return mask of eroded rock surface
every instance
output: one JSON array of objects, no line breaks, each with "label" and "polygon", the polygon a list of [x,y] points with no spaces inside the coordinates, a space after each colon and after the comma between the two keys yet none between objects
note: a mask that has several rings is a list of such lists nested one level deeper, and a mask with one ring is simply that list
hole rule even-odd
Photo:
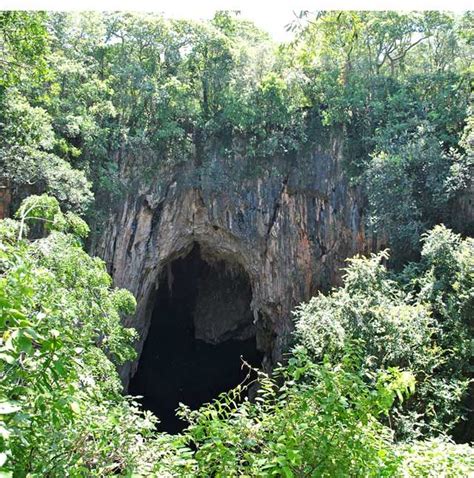
[{"label": "eroded rock surface", "polygon": [[[141,351],[149,327],[155,291],[169,264],[178,257],[185,257],[198,242],[204,260],[234,265],[247,273],[252,289],[252,310],[258,348],[265,354],[264,366],[268,368],[280,360],[293,328],[291,311],[298,303],[339,282],[345,259],[359,252],[366,252],[375,246],[367,240],[363,227],[362,204],[359,193],[349,187],[342,170],[340,146],[333,140],[331,148],[317,150],[292,158],[276,158],[263,162],[238,156],[230,159],[215,153],[204,161],[191,160],[180,165],[153,168],[154,159],[149,152],[138,158],[123,153],[119,159],[121,177],[128,191],[105,226],[105,232],[92,247],[94,252],[104,258],[117,286],[127,288],[136,296],[138,305],[136,315],[127,319],[126,325],[136,327],[141,338],[136,348]],[[211,327],[208,320],[201,322],[209,328],[198,332],[210,340],[219,340],[222,331],[219,326]],[[126,384],[137,365],[132,363],[121,371]],[[137,172],[147,168],[149,180],[142,180]],[[203,293],[202,314],[206,309]]]}]

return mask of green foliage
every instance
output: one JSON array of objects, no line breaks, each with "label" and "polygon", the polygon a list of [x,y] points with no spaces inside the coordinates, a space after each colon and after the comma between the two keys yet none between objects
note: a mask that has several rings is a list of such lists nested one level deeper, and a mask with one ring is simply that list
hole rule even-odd
[{"label": "green foliage", "polygon": [[[258,371],[258,382],[243,384],[195,411],[183,406],[179,413],[190,425],[180,436],[155,433],[156,418],[140,411],[134,400],[121,394],[121,384],[114,365],[134,358],[132,343],[136,332],[121,325],[120,315],[133,313],[136,301],[128,291],[112,289],[102,261],[85,254],[78,239],[87,235],[86,223],[70,212],[63,214],[55,197],[30,196],[17,211],[18,220],[0,220],[0,300],[2,337],[0,343],[0,470],[6,476],[163,476],[205,477],[210,476],[429,476],[433,469],[448,476],[464,476],[474,469],[472,448],[440,440],[396,444],[393,427],[398,430],[425,407],[425,422],[434,429],[430,406],[441,423],[437,429],[449,427],[452,411],[459,411],[458,400],[445,392],[449,372],[452,383],[460,383],[469,357],[461,339],[467,341],[466,327],[473,313],[472,244],[440,226],[424,238],[423,260],[406,268],[399,282],[393,281],[380,261],[387,258],[386,252],[368,259],[354,258],[347,271],[344,287],[326,297],[321,295],[298,309],[298,344],[290,354],[287,365],[276,370],[272,377]],[[27,242],[25,223],[47,223],[46,237]],[[249,387],[255,389],[255,400],[241,400],[242,389]]]},{"label": "green foliage", "polygon": [[[433,407],[430,414],[435,425],[439,429],[460,417],[466,419],[465,414],[469,409],[469,401],[472,396],[472,339],[474,331],[474,246],[472,238],[464,239],[440,224],[423,237],[422,260],[417,266],[408,266],[402,278],[406,290],[420,301],[428,304],[438,327],[436,341],[443,353],[443,360],[434,378],[439,388],[433,387],[427,392],[435,397],[439,394],[441,401]],[[451,396],[459,401],[460,407],[454,406],[444,399]],[[471,440],[473,435],[469,435],[469,422],[466,423],[467,435]],[[470,394],[465,392],[471,381]]]},{"label": "green foliage", "polygon": [[63,214],[60,209],[59,203],[56,198],[44,194],[40,196],[30,196],[24,200],[14,216],[20,220],[20,226],[19,239],[23,239],[23,231],[27,222],[36,221],[40,221],[44,223],[44,230],[49,231],[54,230],[64,232],[69,232],[80,238],[86,238],[89,233],[89,228],[86,222],[74,213],[70,212]]},{"label": "green foliage", "polygon": [[[340,132],[344,143],[344,164],[352,182],[361,184],[368,197],[368,225],[374,232],[388,238],[397,266],[417,257],[421,233],[442,221],[451,227],[459,226],[450,213],[457,200],[471,188],[472,158],[469,134],[472,40],[469,13],[463,16],[437,12],[322,12],[304,15],[294,43],[278,47],[251,23],[239,18],[238,12],[221,11],[209,23],[165,19],[159,15],[122,13],[36,14],[3,15],[5,32],[31,28],[32,48],[38,40],[39,31],[46,26],[49,33],[42,38],[49,74],[47,82],[28,81],[9,83],[20,91],[6,91],[4,135],[9,146],[1,150],[2,174],[12,182],[18,202],[27,187],[29,194],[47,192],[70,202],[69,207],[85,211],[91,199],[82,169],[92,182],[98,206],[91,213],[100,216],[102,210],[113,206],[134,182],[148,180],[149,172],[193,159],[198,167],[217,152],[230,156],[240,153],[257,160],[277,156],[291,156]],[[123,174],[121,157],[135,158],[135,167]]]},{"label": "green foliage", "polygon": [[[122,13],[54,13],[0,12],[0,178],[11,186],[17,218],[0,221],[0,475],[15,476],[467,476],[474,471],[472,447],[452,444],[444,435],[455,432],[460,438],[473,439],[468,422],[461,426],[472,401],[472,346],[474,306],[474,244],[442,226],[431,227],[440,222],[450,225],[453,204],[472,187],[472,110],[468,107],[472,74],[472,13],[461,17],[437,12],[320,12],[303,25],[294,44],[276,47],[266,34],[234,12],[223,11],[208,22],[167,20],[159,16]],[[388,253],[350,260],[342,287],[299,306],[296,312],[296,347],[273,377],[259,372],[258,384],[250,385],[256,400],[240,400],[243,385],[198,410],[180,409],[190,428],[174,437],[154,432],[157,418],[141,412],[132,398],[123,396],[115,366],[133,358],[134,331],[121,326],[121,315],[134,313],[135,301],[129,291],[113,289],[102,260],[88,256],[80,246],[90,229],[78,215],[90,210],[94,188],[98,215],[150,171],[191,160],[199,167],[209,154],[243,154],[255,159],[291,155],[341,130],[346,167],[351,180],[366,190],[371,230],[388,238],[397,266],[419,257],[396,274],[387,270]],[[136,159],[132,172],[123,172],[123,156]]]},{"label": "green foliage", "polygon": [[400,467],[400,476],[404,478],[407,477],[417,477],[422,478],[426,477],[443,476],[453,478],[461,478],[469,476],[474,468],[474,451],[472,447],[468,445],[457,445],[442,440],[418,441],[413,444],[404,444],[398,447],[397,453],[402,457],[402,464]]},{"label": "green foliage", "polygon": [[469,13],[464,17],[438,12],[415,12],[403,13],[390,12],[321,12],[311,18],[299,34],[295,49],[302,71],[311,79],[305,86],[305,90],[324,125],[342,127],[344,132],[346,169],[353,182],[362,184],[369,199],[369,226],[376,232],[387,237],[397,263],[401,264],[414,259],[419,252],[419,240],[422,233],[440,222],[455,225],[451,212],[456,197],[469,189],[473,158],[465,154],[466,142],[460,141],[464,126],[471,121],[469,108],[472,78],[472,44],[469,40]]},{"label": "green foliage", "polygon": [[[142,438],[140,433],[149,434],[155,425],[153,420],[140,414],[135,404],[121,396],[121,385],[113,363],[121,363],[135,357],[131,344],[136,332],[121,327],[119,314],[132,312],[136,303],[129,291],[112,289],[110,279],[101,260],[89,256],[81,247],[75,234],[86,235],[86,225],[78,218],[70,214],[62,215],[55,197],[29,197],[22,205],[17,214],[21,221],[20,225],[13,220],[1,221],[0,262],[0,325],[2,336],[0,343],[0,359],[1,471],[8,476],[8,470],[17,476],[97,476],[121,473],[136,460]],[[53,231],[46,237],[30,243],[20,237],[23,221],[32,219],[48,221]],[[73,234],[62,232],[67,227]]]},{"label": "green foliage", "polygon": [[1,65],[0,82],[0,95],[3,88],[14,84],[27,77],[31,81],[36,81],[47,76],[48,72],[47,63],[45,57],[47,53],[47,31],[45,25],[46,13],[40,12],[0,11],[0,61]]},{"label": "green foliage", "polygon": [[27,99],[14,89],[10,89],[6,98],[5,98],[3,107],[4,117],[2,123],[2,133],[5,143],[12,145],[36,147],[46,150],[52,149],[54,142],[54,134],[50,117],[44,108],[37,107],[33,107],[28,103]]},{"label": "green foliage", "polygon": [[[462,416],[470,371],[468,367],[473,299],[473,248],[470,239],[463,240],[441,225],[425,236],[421,262],[407,266],[400,277],[394,277],[381,262],[388,260],[388,254],[383,252],[368,259],[357,257],[351,260],[345,276],[344,286],[326,296],[320,295],[297,309],[297,345],[284,368],[279,369],[272,378],[259,372],[259,387],[255,401],[239,401],[240,387],[194,412],[183,406],[179,414],[191,423],[180,438],[167,442],[160,460],[153,469],[157,476],[398,476],[467,476],[474,471],[474,454],[471,446],[454,444],[444,436]],[[409,441],[394,443],[394,434]],[[426,440],[429,433],[441,437]],[[423,433],[424,441],[416,440]]]},{"label": "green foliage", "polygon": [[296,310],[297,334],[304,346],[317,358],[327,354],[337,357],[344,349],[347,340],[363,339],[369,367],[377,369],[383,367],[397,366],[412,367],[430,357],[432,327],[433,323],[429,310],[421,304],[411,304],[405,295],[389,277],[389,273],[380,262],[387,257],[386,251],[373,256],[369,259],[361,258],[351,259],[344,280],[344,286],[335,290],[328,296],[320,295],[312,298],[308,303],[300,305]]},{"label": "green foliage", "polygon": [[[181,414],[191,423],[184,435],[195,450],[192,461],[187,460],[180,472],[194,464],[193,476],[345,476],[353,474],[367,476],[392,476],[398,462],[390,449],[391,432],[378,421],[379,415],[387,412],[396,396],[381,384],[396,383],[380,376],[380,387],[369,388],[359,372],[357,352],[348,350],[341,365],[335,366],[327,362],[315,364],[309,360],[304,349],[296,349],[287,369],[281,369],[278,376],[272,378],[260,373],[259,388],[255,401],[238,402],[239,389],[196,411],[182,409]],[[160,463],[156,471],[161,472],[163,464]]]},{"label": "green foliage", "polygon": [[368,258],[352,258],[344,279],[344,286],[326,296],[321,294],[298,307],[296,314],[296,332],[300,341],[316,360],[328,355],[337,361],[349,342],[356,339],[364,344],[365,369],[376,371],[385,370],[391,367],[400,367],[412,371],[417,380],[416,391],[411,400],[392,411],[391,423],[401,436],[412,436],[452,432],[455,424],[464,417],[470,374],[469,362],[471,355],[472,319],[474,295],[473,271],[474,252],[471,239],[463,240],[443,226],[437,226],[424,237],[421,263],[408,265],[397,282],[381,262],[388,259],[386,251]]},{"label": "green foliage", "polygon": [[73,168],[67,161],[52,152],[57,142],[53,129],[51,116],[42,108],[31,106],[26,99],[17,90],[11,89],[7,93],[0,108],[3,117],[0,126],[0,176],[9,183],[16,201],[25,198],[28,194],[46,192],[55,196],[64,207],[83,214],[92,201],[91,185],[83,172]]},{"label": "green foliage", "polygon": [[259,371],[259,387],[255,401],[239,401],[240,388],[221,396],[210,404],[194,412],[182,406],[179,414],[191,423],[181,436],[171,440],[163,437],[154,443],[151,453],[157,457],[151,476],[283,476],[287,477],[310,476],[390,476],[397,477],[420,476],[467,476],[474,470],[473,449],[467,445],[456,445],[444,439],[394,444],[392,431],[380,422],[395,403],[402,403],[413,391],[414,376],[394,368],[368,375],[361,366],[365,355],[356,342],[348,345],[337,363],[333,364],[327,358],[316,364],[301,345],[295,348],[287,367],[279,369],[272,379]]},{"label": "green foliage", "polygon": [[97,197],[116,199],[122,186],[116,172],[121,152],[139,156],[146,152],[158,159],[148,169],[171,162],[177,163],[191,159],[195,150],[202,162],[216,145],[234,153],[238,143],[250,156],[266,156],[298,150],[305,141],[303,117],[298,107],[304,98],[295,75],[275,55],[276,48],[267,35],[233,12],[218,12],[212,21],[204,23],[165,19],[159,16],[117,13],[50,14],[47,19],[51,50],[48,61],[54,76],[53,81],[38,87],[26,84],[21,93],[50,113],[56,138],[53,151],[75,166],[87,170],[93,180]]},{"label": "green foliage", "polygon": [[434,224],[449,221],[452,213],[451,202],[459,191],[464,191],[469,187],[472,165],[472,158],[452,151],[445,153],[434,135],[420,128],[418,134],[409,142],[399,147],[392,153],[381,153],[373,158],[365,173],[370,214],[369,220],[374,231],[388,235],[396,262],[400,264],[413,257],[414,251],[418,250],[421,235]]}]

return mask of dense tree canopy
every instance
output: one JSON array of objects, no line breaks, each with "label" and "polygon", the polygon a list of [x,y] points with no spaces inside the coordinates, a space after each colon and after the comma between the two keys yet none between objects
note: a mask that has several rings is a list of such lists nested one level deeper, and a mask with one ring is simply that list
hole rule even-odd
[{"label": "dense tree canopy", "polygon": [[[104,205],[104,195],[118,195],[126,186],[118,180],[117,151],[151,149],[158,165],[204,158],[212,145],[228,156],[243,153],[250,157],[289,156],[323,142],[328,135],[339,135],[345,146],[345,163],[349,176],[367,191],[368,225],[376,234],[388,237],[395,263],[418,257],[421,233],[439,222],[452,225],[451,209],[469,188],[473,165],[469,101],[472,77],[472,14],[456,15],[438,12],[403,13],[391,12],[335,12],[303,13],[295,28],[295,39],[290,45],[277,45],[265,34],[233,12],[218,12],[213,20],[205,23],[126,13],[36,14],[5,12],[1,16],[2,60],[7,66],[3,80],[2,116],[7,122],[19,115],[26,117],[14,127],[1,128],[3,176],[9,176],[15,188],[26,184],[31,192],[67,195],[65,189],[71,194],[70,206],[84,210],[91,203],[90,186],[64,163],[85,172],[99,201],[95,213]],[[62,190],[46,169],[36,167],[47,159],[57,164],[65,184]],[[74,177],[78,182],[78,190],[68,189]],[[463,232],[468,234],[474,225],[465,223]]]},{"label": "dense tree canopy", "polygon": [[472,83],[472,24],[470,14],[460,17],[438,12],[407,13],[387,12],[322,12],[311,19],[308,27],[302,28],[298,59],[308,77],[318,78],[310,83],[312,102],[319,109],[323,124],[341,125],[346,133],[346,162],[350,175],[366,189],[369,202],[370,223],[374,230],[388,235],[397,260],[412,259],[423,230],[440,222],[450,223],[450,206],[458,194],[467,188],[466,179],[472,176],[472,157],[460,141],[470,115],[469,106]]},{"label": "dense tree canopy", "polygon": [[0,12],[0,45],[1,51],[0,62],[2,66],[0,77],[0,92],[3,92],[5,88],[21,81],[39,81],[45,79],[48,73],[47,54],[49,45],[45,21],[47,16],[43,13],[33,13],[13,11]]}]

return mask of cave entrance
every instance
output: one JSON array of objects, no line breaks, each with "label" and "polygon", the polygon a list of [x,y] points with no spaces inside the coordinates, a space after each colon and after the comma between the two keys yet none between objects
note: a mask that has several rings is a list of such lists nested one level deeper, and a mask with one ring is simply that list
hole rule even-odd
[{"label": "cave entrance", "polygon": [[137,371],[130,384],[129,391],[132,395],[141,395],[143,407],[155,413],[160,419],[159,429],[171,433],[177,433],[187,425],[177,418],[175,412],[180,401],[194,409],[218,396],[221,392],[230,390],[244,380],[249,370],[242,369],[241,356],[253,366],[260,367],[263,356],[257,349],[251,307],[252,291],[248,276],[239,265],[204,257],[199,245],[195,244],[188,255],[170,263],[159,284],[149,330],[138,365]]}]

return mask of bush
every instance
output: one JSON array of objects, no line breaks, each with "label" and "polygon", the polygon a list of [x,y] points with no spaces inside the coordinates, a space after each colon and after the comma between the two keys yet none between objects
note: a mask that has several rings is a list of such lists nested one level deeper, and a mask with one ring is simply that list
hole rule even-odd
[{"label": "bush", "polygon": [[[0,471],[6,476],[62,476],[101,476],[125,472],[136,460],[145,435],[153,431],[155,419],[143,415],[134,403],[121,395],[122,388],[113,363],[121,363],[134,357],[132,342],[135,336],[134,330],[122,328],[119,314],[132,312],[136,301],[128,291],[112,289],[110,279],[101,260],[91,257],[82,249],[78,236],[64,232],[69,229],[81,235],[86,233],[83,222],[71,214],[63,215],[55,198],[43,197],[29,197],[19,210],[20,223],[10,220],[0,222],[0,309],[2,338],[0,342],[0,423],[2,431],[0,441]],[[49,220],[49,236],[31,242],[19,237],[22,224],[39,218]]]},{"label": "bush", "polygon": [[451,433],[457,423],[465,417],[470,377],[469,361],[471,354],[472,320],[474,289],[472,276],[474,253],[471,239],[463,240],[443,226],[437,226],[423,237],[422,262],[408,265],[397,278],[381,263],[389,258],[385,251],[367,258],[358,257],[349,260],[343,287],[333,290],[327,297],[321,294],[296,309],[296,335],[314,359],[319,361],[325,354],[337,361],[349,342],[355,339],[361,340],[364,345],[364,369],[376,371],[385,370],[390,367],[400,367],[412,371],[417,379],[416,392],[408,402],[392,411],[391,420],[400,437],[414,437],[424,434]]},{"label": "bush", "polygon": [[431,477],[464,478],[472,475],[474,468],[474,451],[472,447],[468,445],[457,445],[449,441],[437,439],[427,441],[422,441],[400,445],[397,449],[397,453],[402,459],[402,463],[399,470],[399,476],[404,478],[409,477]]},{"label": "bush", "polygon": [[[376,378],[376,385],[372,387],[365,382],[360,366],[357,347],[346,349],[342,363],[335,365],[326,361],[317,365],[310,360],[302,347],[296,349],[287,368],[281,368],[273,378],[259,373],[259,389],[255,400],[239,402],[240,390],[236,390],[195,411],[183,407],[180,414],[191,423],[183,435],[194,451],[193,461],[184,463],[179,476],[183,476],[187,466],[192,466],[192,476],[283,476],[287,477],[306,476],[391,476],[397,465],[397,458],[391,450],[392,432],[379,421],[380,416],[387,413],[396,396],[407,392],[407,387],[395,369],[389,374],[382,374]],[[157,464],[157,470],[161,472],[161,464]]]}]

